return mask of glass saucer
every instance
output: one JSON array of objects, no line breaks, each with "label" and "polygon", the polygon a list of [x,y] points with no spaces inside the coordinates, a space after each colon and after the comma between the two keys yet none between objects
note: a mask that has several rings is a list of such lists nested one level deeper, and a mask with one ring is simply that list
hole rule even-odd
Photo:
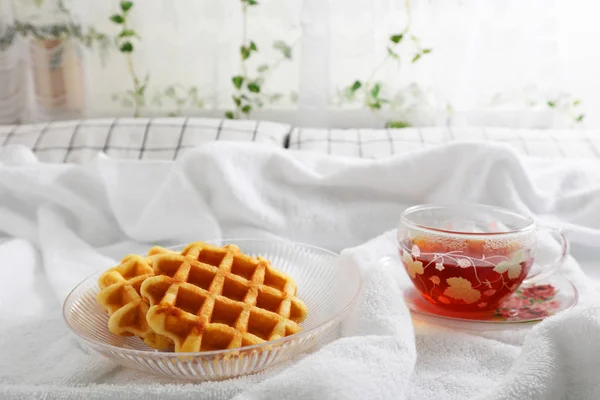
[{"label": "glass saucer", "polygon": [[[399,279],[404,300],[414,319],[430,323],[459,329],[478,330],[501,330],[526,328],[544,319],[571,308],[578,303],[579,295],[577,290],[571,281],[562,276],[556,274],[536,283],[522,286],[502,301],[496,309],[478,312],[458,312],[442,308],[434,305],[425,300],[406,277]],[[388,257],[381,260],[382,263],[397,263],[392,258]],[[398,259],[398,268],[403,269]]]}]

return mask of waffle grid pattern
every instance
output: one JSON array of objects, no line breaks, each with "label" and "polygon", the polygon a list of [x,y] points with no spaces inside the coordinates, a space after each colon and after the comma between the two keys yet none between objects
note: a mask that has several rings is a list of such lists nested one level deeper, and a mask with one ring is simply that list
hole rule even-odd
[{"label": "waffle grid pattern", "polygon": [[161,349],[171,346],[171,342],[166,338],[156,334],[150,327],[146,320],[146,315],[149,308],[147,301],[140,294],[141,285],[147,278],[155,275],[151,265],[153,257],[143,257],[135,255],[129,255],[122,260],[121,264],[109,270],[100,277],[98,283],[101,290],[97,296],[97,301],[110,315],[108,323],[109,330],[115,335],[135,335],[141,338],[150,347]]},{"label": "waffle grid pattern", "polygon": [[189,245],[180,254],[173,254],[156,260],[153,265],[155,275],[142,283],[141,293],[151,304],[146,318],[153,330],[171,339],[175,343],[175,352],[191,352],[217,350],[247,346],[273,340],[299,332],[302,328],[297,324],[306,317],[306,308],[295,296],[297,288],[293,280],[282,273],[273,270],[267,260],[260,258],[256,259],[242,254],[237,246],[231,245],[220,248],[202,243]]}]

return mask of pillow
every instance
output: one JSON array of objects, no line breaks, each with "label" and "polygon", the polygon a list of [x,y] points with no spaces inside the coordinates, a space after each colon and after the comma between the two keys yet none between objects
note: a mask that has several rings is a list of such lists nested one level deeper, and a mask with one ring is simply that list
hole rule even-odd
[{"label": "pillow", "polygon": [[38,124],[0,126],[0,145],[20,144],[29,148],[37,155],[40,161],[57,163],[70,162],[81,163],[94,157],[98,152],[103,152],[112,157],[128,159],[148,159],[171,160],[176,159],[189,149],[204,143],[215,141],[231,141],[254,142],[279,147],[283,147],[291,127],[284,124],[260,121],[199,118],[118,118],[114,119],[96,119],[60,121]]},{"label": "pillow", "polygon": [[293,128],[289,140],[289,149],[306,150],[336,155],[377,159],[399,154],[405,154],[417,150],[454,141],[488,141],[504,143],[513,147],[523,154],[536,157],[553,158],[600,158],[600,132],[589,130],[546,130],[499,128],[457,128],[438,127],[434,128],[372,129],[341,129]]}]

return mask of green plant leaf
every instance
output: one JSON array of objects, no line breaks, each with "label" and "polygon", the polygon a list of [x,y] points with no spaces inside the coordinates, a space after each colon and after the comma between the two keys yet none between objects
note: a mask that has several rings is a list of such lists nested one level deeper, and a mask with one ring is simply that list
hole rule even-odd
[{"label": "green plant leaf", "polygon": [[172,85],[165,90],[165,95],[169,97],[174,97],[175,95],[175,89]]},{"label": "green plant leaf", "polygon": [[376,83],[371,90],[371,96],[376,99],[377,98],[378,98],[380,92],[381,86],[379,83]]},{"label": "green plant leaf", "polygon": [[554,108],[556,105],[557,104],[553,101],[547,101],[547,105],[552,108]]},{"label": "green plant leaf", "polygon": [[575,118],[575,121],[578,122],[582,122],[585,117],[585,115],[583,114],[581,114]]},{"label": "green plant leaf", "polygon": [[136,36],[136,35],[135,31],[128,29],[124,29],[119,35],[119,37],[132,37]]},{"label": "green plant leaf", "polygon": [[573,102],[573,106],[579,106],[581,103],[581,101],[579,100],[574,100]]},{"label": "green plant leaf", "polygon": [[248,90],[253,93],[259,93],[261,88],[259,84],[255,82],[249,82],[247,86]]},{"label": "green plant leaf", "polygon": [[233,76],[232,79],[233,84],[238,90],[241,89],[244,79],[244,77],[242,76]]},{"label": "green plant leaf", "polygon": [[369,105],[368,105],[370,109],[374,110],[378,110],[381,109],[381,103],[377,101],[377,102],[370,103]]},{"label": "green plant leaf", "polygon": [[279,93],[275,93],[275,94],[270,95],[268,99],[270,103],[275,103],[279,101],[283,96],[283,95]]},{"label": "green plant leaf", "polygon": [[123,24],[124,22],[124,17],[118,14],[115,14],[111,16],[110,19],[113,23],[119,24]]},{"label": "green plant leaf", "polygon": [[133,2],[131,1],[121,1],[120,4],[121,9],[123,12],[127,12],[128,11],[132,8],[133,4]]},{"label": "green plant leaf", "polygon": [[228,111],[225,113],[225,117],[228,119],[235,119],[234,113],[232,111]]},{"label": "green plant leaf", "polygon": [[412,59],[411,62],[414,63],[420,59],[421,57],[421,53],[417,53]]},{"label": "green plant leaf", "polygon": [[393,58],[398,60],[400,58],[398,53],[397,53],[390,47],[387,48],[388,54],[388,55],[392,57]]},{"label": "green plant leaf", "polygon": [[290,59],[292,58],[292,50],[290,46],[285,42],[281,40],[278,40],[273,43],[273,47],[281,52],[285,58]]},{"label": "green plant leaf", "polygon": [[411,124],[407,122],[403,121],[387,121],[385,125],[385,128],[399,129],[404,128],[411,127]]},{"label": "green plant leaf", "polygon": [[269,69],[269,65],[265,64],[263,64],[259,66],[258,65],[257,72],[261,73],[265,72]]},{"label": "green plant leaf", "polygon": [[232,96],[232,98],[236,106],[239,107],[241,106],[241,102],[242,102],[240,97],[234,96]]},{"label": "green plant leaf", "polygon": [[362,84],[361,82],[357,80],[357,81],[354,82],[350,88],[350,91],[353,92],[354,92],[361,88]]},{"label": "green plant leaf", "polygon": [[432,52],[432,49],[428,48],[424,49],[422,51],[423,54],[428,54]]},{"label": "green plant leaf", "polygon": [[255,0],[247,0],[248,5],[252,6],[253,5],[258,5],[259,3]]},{"label": "green plant leaf", "polygon": [[242,113],[246,114],[247,115],[251,112],[252,108],[250,105],[246,105],[241,108]]},{"label": "green plant leaf", "polygon": [[249,58],[250,54],[250,49],[245,46],[241,46],[240,49],[240,53],[243,61]]},{"label": "green plant leaf", "polygon": [[401,42],[403,38],[403,34],[395,34],[390,37],[390,41],[397,44],[397,43]]},{"label": "green plant leaf", "polygon": [[258,51],[258,49],[256,45],[253,41],[250,41],[249,50],[252,51]]},{"label": "green plant leaf", "polygon": [[134,48],[132,43],[128,41],[126,42],[125,42],[121,45],[119,50],[124,53],[132,53]]},{"label": "green plant leaf", "polygon": [[188,91],[189,96],[195,98],[198,96],[198,88],[194,86],[192,87],[190,87]]}]

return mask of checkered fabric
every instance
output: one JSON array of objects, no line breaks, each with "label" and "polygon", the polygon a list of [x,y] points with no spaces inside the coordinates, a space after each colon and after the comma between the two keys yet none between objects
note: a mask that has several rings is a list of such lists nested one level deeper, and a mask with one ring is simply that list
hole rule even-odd
[{"label": "checkered fabric", "polygon": [[158,118],[152,119],[142,118],[136,119],[119,118],[115,119],[93,119],[65,121],[26,125],[0,125],[0,146],[19,144],[30,148],[41,161],[59,163],[67,162],[80,163],[95,157],[101,151],[112,157],[126,159],[148,159],[171,160],[176,159],[188,150],[203,143],[214,141],[233,141],[254,142],[283,147],[292,126],[272,122],[241,120],[226,120],[202,118]]},{"label": "checkered fabric", "polygon": [[95,157],[97,153],[104,152],[114,158],[174,160],[189,149],[203,143],[219,140],[253,142],[299,150],[305,150],[335,155],[376,159],[410,152],[458,140],[498,142],[508,144],[527,156],[551,158],[585,158],[600,159],[600,130],[543,130],[500,128],[453,128],[347,129],[293,128],[289,125],[265,121],[227,120],[204,118],[166,118],[144,119],[119,118],[115,119],[89,119],[26,125],[0,125],[0,145],[21,144],[31,149],[41,161],[58,163],[69,162],[80,163]]},{"label": "checkered fabric", "polygon": [[497,128],[443,128],[368,129],[330,129],[294,128],[289,139],[289,149],[306,150],[335,155],[378,159],[398,154],[405,154],[414,151],[458,140],[479,141],[490,141],[508,144],[527,156],[550,158],[591,158],[600,159],[600,131],[586,130],[544,130]]}]

